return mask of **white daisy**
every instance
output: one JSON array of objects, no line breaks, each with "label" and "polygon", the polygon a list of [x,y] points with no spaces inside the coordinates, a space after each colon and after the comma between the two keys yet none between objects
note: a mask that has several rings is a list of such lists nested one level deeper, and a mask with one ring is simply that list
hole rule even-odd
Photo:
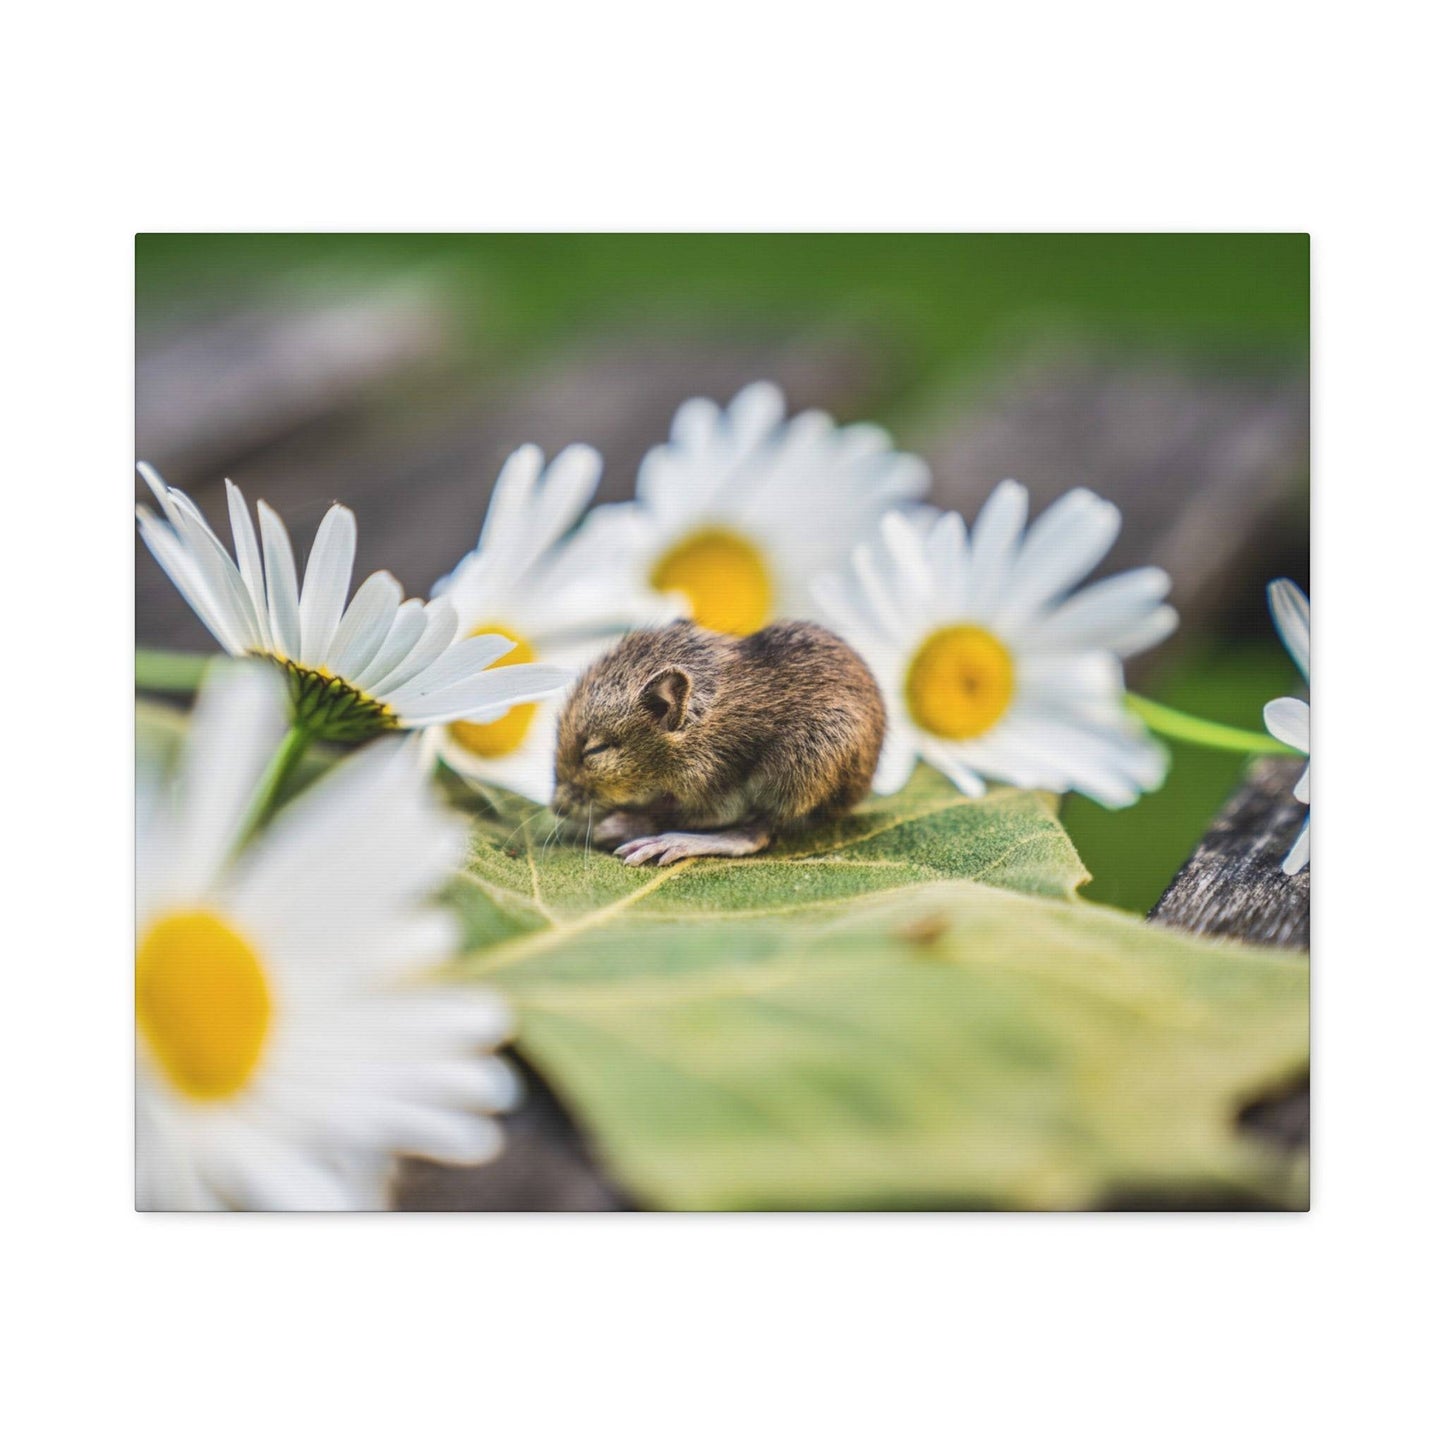
[{"label": "white daisy", "polygon": [[333,504],[319,526],[300,589],[289,535],[278,514],[261,502],[259,541],[241,491],[227,480],[229,514],[239,567],[188,496],[166,485],[147,464],[138,468],[164,512],[162,518],[139,506],[140,533],[155,558],[227,653],[268,657],[286,671],[296,722],[316,737],[351,742],[390,728],[415,728],[484,714],[549,695],[567,681],[570,674],[554,666],[530,663],[500,671],[487,670],[513,647],[506,636],[488,635],[456,639],[458,620],[449,602],[404,601],[401,585],[386,571],[370,575],[347,605],[356,543],[356,522],[350,509]]},{"label": "white daisy", "polygon": [[[511,454],[499,475],[477,545],[432,591],[454,609],[464,634],[500,634],[515,643],[514,650],[494,666],[502,668],[535,661],[555,665],[574,675],[633,624],[669,620],[678,610],[633,581],[630,574],[597,549],[595,538],[564,541],[595,493],[603,462],[595,450],[577,444],[563,450],[548,466],[540,449],[528,445]],[[552,797],[556,719],[560,696],[429,729],[428,741],[453,770],[474,780],[494,783],[541,803]]]},{"label": "white daisy", "polygon": [[460,933],[454,917],[428,901],[464,853],[464,828],[430,798],[407,743],[381,740],[345,761],[283,810],[253,843],[236,853],[256,787],[286,727],[286,692],[274,674],[254,664],[214,666],[202,690],[177,776],[169,788],[153,771],[138,767],[136,1001],[137,1206],[143,1209],[346,1209],[383,1207],[391,1155],[400,1151],[463,1163],[487,1160],[500,1148],[501,1130],[479,1112],[508,1108],[518,1091],[507,1065],[488,1054],[509,1028],[506,1006],[487,989],[429,984],[426,974],[452,956]]},{"label": "white daisy", "polygon": [[[1310,606],[1308,598],[1292,580],[1276,579],[1267,588],[1268,603],[1279,635],[1307,684],[1310,678]],[[1294,789],[1296,799],[1308,805],[1310,800],[1310,708],[1307,702],[1291,697],[1272,700],[1264,708],[1264,721],[1269,732],[1280,741],[1306,755],[1306,765]],[[1288,876],[1296,874],[1310,863],[1310,821],[1308,811],[1303,828],[1281,867]]]},{"label": "white daisy", "polygon": [[1177,613],[1163,602],[1170,580],[1158,567],[1132,570],[1068,594],[1104,557],[1119,532],[1119,509],[1088,491],[1077,488],[1054,503],[1026,530],[1028,492],[1016,482],[1003,482],[984,504],[970,538],[959,515],[924,508],[888,514],[875,541],[858,547],[846,572],[822,580],[816,591],[825,616],[869,660],[885,696],[890,722],[874,787],[883,794],[901,789],[921,756],[971,796],[983,794],[985,778],[1050,791],[1073,789],[1115,808],[1162,782],[1168,755],[1125,710],[1121,659],[1159,642],[1177,626]]},{"label": "white daisy", "polygon": [[819,410],[786,419],[784,395],[770,383],[747,386],[724,410],[711,400],[690,399],[675,414],[670,441],[649,451],[639,470],[636,501],[600,507],[589,520],[583,536],[630,571],[638,585],[685,598],[693,618],[705,627],[742,635],[778,618],[817,616],[810,584],[822,573],[843,564],[853,546],[869,534],[888,507],[923,496],[930,477],[922,460],[895,452],[886,433],[873,425],[839,426]]}]

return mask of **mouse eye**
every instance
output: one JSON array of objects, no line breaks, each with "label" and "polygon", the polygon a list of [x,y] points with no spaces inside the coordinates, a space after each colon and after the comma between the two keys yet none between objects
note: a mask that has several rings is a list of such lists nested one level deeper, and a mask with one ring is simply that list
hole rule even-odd
[{"label": "mouse eye", "polygon": [[614,745],[608,741],[590,741],[581,754],[584,759],[596,756],[610,750]]}]

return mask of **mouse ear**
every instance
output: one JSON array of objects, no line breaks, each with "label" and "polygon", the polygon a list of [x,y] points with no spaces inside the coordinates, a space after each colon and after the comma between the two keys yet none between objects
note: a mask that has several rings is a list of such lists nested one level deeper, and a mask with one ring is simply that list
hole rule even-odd
[{"label": "mouse ear", "polygon": [[677,731],[683,726],[692,685],[690,676],[680,669],[670,668],[657,673],[645,685],[641,698],[641,706],[664,731]]}]

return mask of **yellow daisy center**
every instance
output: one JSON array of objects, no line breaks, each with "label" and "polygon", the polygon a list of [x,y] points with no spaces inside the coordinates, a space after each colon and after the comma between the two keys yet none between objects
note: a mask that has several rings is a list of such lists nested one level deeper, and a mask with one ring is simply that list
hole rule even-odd
[{"label": "yellow daisy center", "polygon": [[757,547],[744,537],[723,529],[703,529],[680,540],[659,559],[651,574],[651,585],[659,591],[684,593],[690,601],[693,618],[704,628],[740,635],[751,633],[765,625],[773,613],[774,589],[767,563]]},{"label": "yellow daisy center", "polygon": [[233,1096],[246,1085],[258,1065],[271,1024],[274,1008],[266,975],[254,947],[227,922],[207,910],[166,913],[149,927],[138,945],[135,970],[136,1019],[138,1030],[160,1068],[177,1090],[197,1100],[214,1101]]},{"label": "yellow daisy center", "polygon": [[958,624],[937,631],[928,636],[911,659],[905,685],[906,700],[916,724],[937,736],[958,740],[977,738],[990,730],[1004,716],[1014,695],[1014,672],[1011,654],[995,636],[980,627]]},{"label": "yellow daisy center", "polygon": [[[450,724],[451,735],[461,746],[484,758],[495,758],[509,754],[521,746],[537,710],[536,703],[524,703],[515,706],[495,721],[483,723],[461,721]],[[535,651],[526,640],[510,628],[494,623],[475,628],[470,635],[492,634],[503,636],[515,643],[514,650],[490,666],[497,667],[537,661]]]}]

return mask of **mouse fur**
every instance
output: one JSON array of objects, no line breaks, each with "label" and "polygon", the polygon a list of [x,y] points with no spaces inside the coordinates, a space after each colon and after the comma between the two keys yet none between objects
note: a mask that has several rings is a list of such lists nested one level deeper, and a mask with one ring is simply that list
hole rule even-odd
[{"label": "mouse fur", "polygon": [[832,632],[813,623],[786,620],[744,637],[710,632],[688,621],[630,633],[585,671],[562,706],[558,731],[554,812],[578,823],[590,821],[594,840],[613,844],[629,864],[712,854],[737,856],[761,850],[776,837],[836,818],[867,796],[887,725],[884,703],[872,674],[857,653]]}]

